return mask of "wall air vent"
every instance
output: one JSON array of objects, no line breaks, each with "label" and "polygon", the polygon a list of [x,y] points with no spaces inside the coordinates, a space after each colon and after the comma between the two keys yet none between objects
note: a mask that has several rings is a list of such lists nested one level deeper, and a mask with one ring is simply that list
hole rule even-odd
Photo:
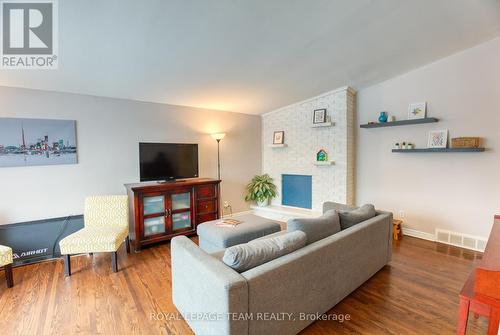
[{"label": "wall air vent", "polygon": [[442,243],[482,252],[486,248],[487,239],[481,237],[450,231],[439,229],[435,230],[436,241]]},{"label": "wall air vent", "polygon": [[486,249],[486,245],[487,241],[485,240],[479,240],[478,239],[477,244],[479,250],[484,250]]},{"label": "wall air vent", "polygon": [[436,239],[437,241],[442,243],[449,244],[450,235],[449,232],[440,231],[436,230]]},{"label": "wall air vent", "polygon": [[472,238],[463,236],[463,240],[462,243],[465,248],[472,249],[476,249],[477,247],[477,239]]},{"label": "wall air vent", "polygon": [[463,245],[463,239],[462,235],[461,235],[457,233],[450,233],[450,244],[455,245]]}]

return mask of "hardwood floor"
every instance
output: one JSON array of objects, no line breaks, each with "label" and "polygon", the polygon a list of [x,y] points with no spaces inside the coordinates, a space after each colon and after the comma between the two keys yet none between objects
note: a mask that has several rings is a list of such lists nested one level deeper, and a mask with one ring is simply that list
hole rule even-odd
[{"label": "hardwood floor", "polygon": [[[15,287],[11,289],[6,289],[4,273],[0,271],[0,334],[193,334],[183,320],[158,320],[151,313],[175,313],[176,310],[171,301],[170,243],[143,250],[140,254],[127,255],[123,248],[119,253],[119,273],[111,273],[111,254],[72,257],[73,275],[69,278],[63,278],[63,264],[61,260],[14,268]],[[342,323],[335,321],[317,321],[300,334],[454,334],[459,291],[472,267],[473,261],[481,254],[413,238],[406,237],[401,241],[394,244],[393,261],[329,312],[350,315],[351,320]],[[483,317],[477,320],[470,316],[468,334],[486,334],[487,322]]]}]

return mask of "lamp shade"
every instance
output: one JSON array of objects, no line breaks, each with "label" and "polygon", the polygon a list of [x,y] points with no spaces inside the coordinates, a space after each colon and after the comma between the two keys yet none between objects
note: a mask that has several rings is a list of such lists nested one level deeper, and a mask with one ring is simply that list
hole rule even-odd
[{"label": "lamp shade", "polygon": [[212,138],[219,141],[223,139],[224,138],[226,134],[224,133],[214,133],[216,134],[211,134]]}]

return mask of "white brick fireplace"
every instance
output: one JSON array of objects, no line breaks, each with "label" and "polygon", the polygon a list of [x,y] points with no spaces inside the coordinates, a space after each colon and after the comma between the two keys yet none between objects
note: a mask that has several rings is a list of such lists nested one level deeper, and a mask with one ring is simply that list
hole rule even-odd
[{"label": "white brick fireplace", "polygon": [[[262,118],[263,173],[268,173],[273,177],[278,188],[279,196],[271,202],[273,206],[282,206],[281,179],[282,174],[312,175],[312,212],[321,211],[322,203],[326,201],[332,201],[350,204],[354,204],[354,173],[355,145],[354,141],[355,91],[348,87],[344,87],[301,102],[296,103],[265,114]],[[312,127],[313,111],[325,108],[333,124],[331,127]],[[315,166],[316,154],[321,148],[327,151],[329,160],[333,161],[333,165]],[[272,147],[274,131],[285,131],[285,147]]]}]

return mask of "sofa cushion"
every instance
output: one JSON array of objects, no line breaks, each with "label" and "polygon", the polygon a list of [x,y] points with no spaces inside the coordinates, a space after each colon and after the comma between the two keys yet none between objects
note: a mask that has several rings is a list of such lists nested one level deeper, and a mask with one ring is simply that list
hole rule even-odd
[{"label": "sofa cushion", "polygon": [[254,240],[247,243],[233,246],[226,249],[223,256],[222,261],[227,265],[239,272],[243,272],[249,269],[253,268],[301,248],[306,245],[306,236],[304,232],[297,231],[269,238]]},{"label": "sofa cushion", "polygon": [[339,210],[340,221],[341,229],[343,230],[374,217],[377,215],[376,211],[373,205],[369,204],[366,204],[361,207],[355,209],[349,210]]},{"label": "sofa cushion", "polygon": [[[253,241],[271,238],[280,236],[284,235],[288,233],[289,232],[285,230],[281,230],[281,231],[268,235],[252,240]],[[221,250],[213,252],[209,252],[210,255],[221,261],[222,261],[226,248]]]},{"label": "sofa cushion", "polygon": [[66,255],[94,252],[113,252],[118,250],[126,238],[129,234],[128,228],[115,225],[104,225],[99,227],[95,226],[86,227],[62,239],[59,243],[61,254]]},{"label": "sofa cushion", "polygon": [[286,234],[289,233],[287,230],[281,230],[281,231],[271,234],[255,239],[253,240],[260,240],[270,238],[281,236]]},{"label": "sofa cushion", "polygon": [[306,234],[307,238],[307,244],[310,244],[334,234],[341,230],[339,216],[336,210],[329,210],[319,217],[315,218],[295,218],[288,221],[287,226],[287,231],[302,231]]},{"label": "sofa cushion", "polygon": [[352,210],[357,208],[357,207],[339,203],[332,202],[328,202],[328,201],[323,203],[323,213],[325,213],[329,210],[330,210],[334,209],[338,211],[343,210]]}]

